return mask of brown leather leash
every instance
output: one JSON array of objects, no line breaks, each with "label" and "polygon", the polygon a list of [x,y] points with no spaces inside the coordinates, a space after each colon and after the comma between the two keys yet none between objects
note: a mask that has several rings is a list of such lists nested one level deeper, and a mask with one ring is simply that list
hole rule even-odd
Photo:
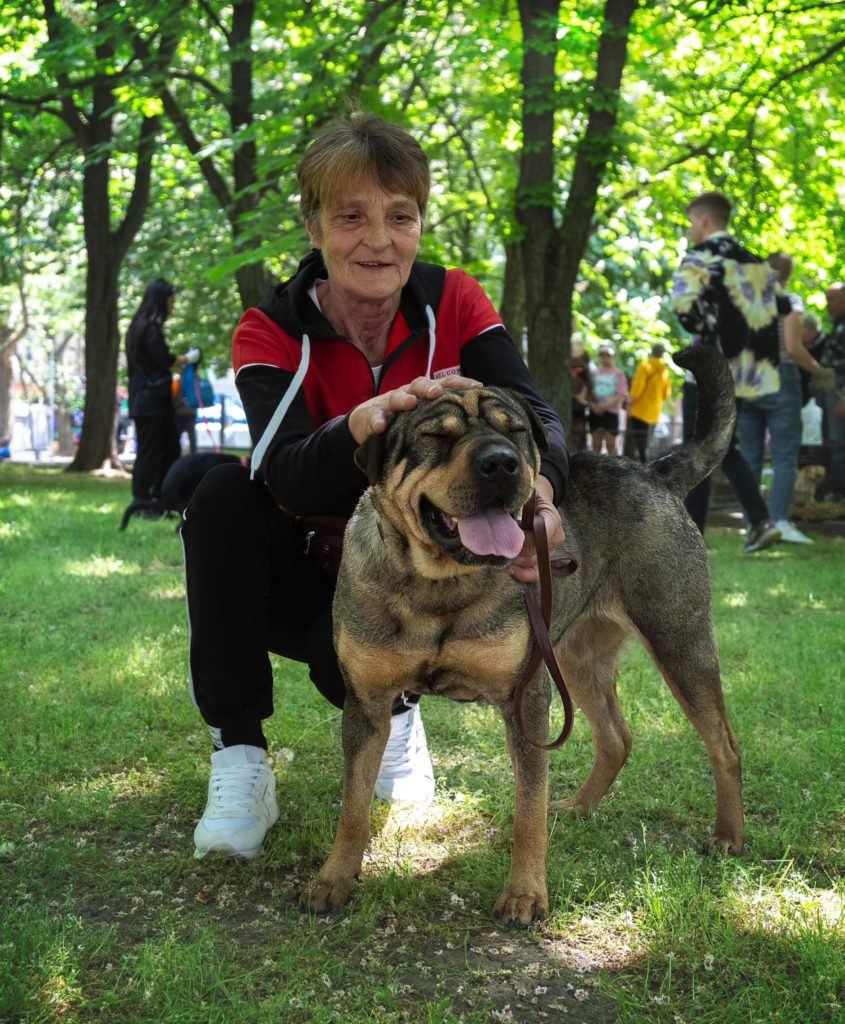
[{"label": "brown leather leash", "polygon": [[[549,637],[552,608],[552,578],[565,578],[577,570],[579,562],[570,555],[552,565],[549,552],[545,521],[541,515],[534,515],[534,496],[523,508],[521,526],[526,533],[532,532],[535,540],[540,580],[540,602],[533,586],[526,584],[524,588],[524,598],[534,637],[531,657],[513,695],[516,721],[521,734],[530,744],[540,749],[549,750],[557,749],[565,743],[571,733],[573,722],[573,705]],[[554,742],[545,744],[537,742],[527,733],[523,719],[522,708],[525,692],[543,661],[551,675],[562,701],[564,710],[564,724],[560,735]]]}]

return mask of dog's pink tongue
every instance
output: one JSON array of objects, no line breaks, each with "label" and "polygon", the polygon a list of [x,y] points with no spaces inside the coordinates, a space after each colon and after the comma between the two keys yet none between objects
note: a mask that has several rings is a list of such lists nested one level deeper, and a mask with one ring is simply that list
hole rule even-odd
[{"label": "dog's pink tongue", "polygon": [[512,517],[501,509],[491,509],[474,516],[458,519],[459,535],[464,546],[477,555],[494,555],[510,559],[515,558],[521,551],[525,538],[522,530]]}]

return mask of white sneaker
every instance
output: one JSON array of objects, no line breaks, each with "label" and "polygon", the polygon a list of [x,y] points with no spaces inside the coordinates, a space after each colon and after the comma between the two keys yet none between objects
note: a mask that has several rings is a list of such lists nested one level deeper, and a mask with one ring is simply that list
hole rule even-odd
[{"label": "white sneaker", "polygon": [[780,540],[789,543],[812,544],[813,540],[787,520],[780,520],[775,523],[781,534]]},{"label": "white sneaker", "polygon": [[390,803],[407,802],[422,805],[430,804],[434,794],[434,784],[433,767],[428,750],[424,728],[418,706],[414,705],[408,712],[392,716],[390,734],[383,756],[375,788],[375,796]]},{"label": "white sneaker", "polygon": [[212,770],[208,791],[208,803],[194,833],[195,857],[202,858],[212,851],[251,859],[259,853],[266,831],[278,820],[279,812],[275,795],[275,779],[265,751],[259,747],[243,744],[219,749],[211,755]]}]

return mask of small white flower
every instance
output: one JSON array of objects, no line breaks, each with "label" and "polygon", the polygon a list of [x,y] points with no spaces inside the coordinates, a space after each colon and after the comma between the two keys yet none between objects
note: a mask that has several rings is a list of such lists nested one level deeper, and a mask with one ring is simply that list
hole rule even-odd
[{"label": "small white flower", "polygon": [[537,985],[534,989],[534,994],[538,996],[545,995],[548,991],[548,987],[544,985]]},{"label": "small white flower", "polygon": [[465,900],[458,895],[454,893],[450,895],[450,903],[457,906],[461,907],[465,907]]},{"label": "small white flower", "polygon": [[574,997],[579,1001],[584,1002],[588,997],[588,993],[583,989],[579,988],[574,991]]},{"label": "small white flower", "polygon": [[708,971],[712,971],[714,966],[714,955],[707,953],[703,959],[703,963],[704,969]]},{"label": "small white flower", "polygon": [[663,994],[659,995],[653,996],[651,1000],[653,1004],[660,1005],[668,1005],[669,1000],[667,996]]}]

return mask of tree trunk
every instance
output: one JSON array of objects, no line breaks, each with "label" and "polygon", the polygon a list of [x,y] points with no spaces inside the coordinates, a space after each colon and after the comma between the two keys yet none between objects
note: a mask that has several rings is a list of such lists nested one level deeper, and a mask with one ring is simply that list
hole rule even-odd
[{"label": "tree trunk", "polygon": [[263,262],[259,262],[241,266],[236,269],[235,276],[239,295],[244,309],[259,305],[266,297],[275,280]]},{"label": "tree trunk", "polygon": [[11,404],[12,358],[15,346],[11,339],[14,332],[5,324],[0,324],[0,440],[11,437]]},{"label": "tree trunk", "polygon": [[505,255],[506,259],[500,311],[505,327],[522,355],[523,353],[523,339],[526,327],[526,310],[525,287],[522,252],[522,242],[513,241],[505,246]]},{"label": "tree trunk", "polygon": [[554,225],[556,179],[554,163],[555,61],[557,52],[558,0],[520,0],[519,8],[524,40],[522,73],[523,105],[523,148],[517,197],[517,215],[527,241],[523,248],[529,364],[540,389],[568,427],[571,421],[571,326],[574,286],[592,226],[598,191],[612,153],[622,75],[627,58],[627,38],[638,0],[606,0],[601,37],[596,58],[596,75],[588,101],[589,119],[578,146],[569,192],[560,228]]},{"label": "tree trunk", "polygon": [[[85,321],[85,395],[80,443],[74,458],[67,468],[68,472],[83,472],[99,469],[111,456],[111,426],[114,416],[117,376],[118,331],[117,322],[117,289],[119,266],[111,239],[109,183],[110,165],[107,155],[91,155],[93,147],[107,145],[111,139],[111,114],[104,109],[99,117],[93,115],[85,141],[87,159],[84,166],[82,190],[82,211],[87,263]],[[105,101],[95,92],[94,111]]]},{"label": "tree trunk", "polygon": [[560,306],[562,298],[559,285],[559,241],[554,219],[556,192],[554,166],[555,70],[560,0],[519,0],[519,10],[523,33],[523,57],[521,75],[523,98],[523,142],[515,212],[523,233],[522,255],[529,368],[543,395],[566,425],[570,418],[570,387],[567,349],[563,342]]}]

